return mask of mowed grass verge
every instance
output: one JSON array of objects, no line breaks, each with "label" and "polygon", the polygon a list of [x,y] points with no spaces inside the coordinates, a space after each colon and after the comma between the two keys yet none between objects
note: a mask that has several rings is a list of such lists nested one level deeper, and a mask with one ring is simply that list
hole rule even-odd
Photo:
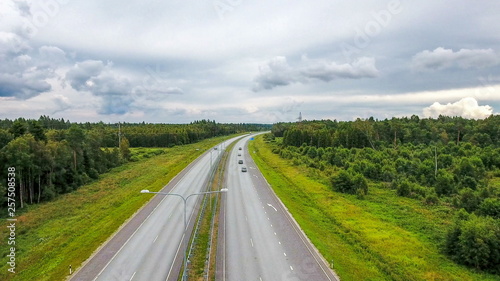
[{"label": "mowed grass verge", "polygon": [[440,252],[440,241],[452,221],[452,210],[445,206],[428,207],[416,200],[399,197],[391,190],[370,185],[370,193],[362,201],[355,196],[333,192],[324,180],[308,176],[310,170],[302,166],[293,166],[292,161],[286,160],[271,152],[271,146],[263,141],[261,135],[248,145],[253,158],[276,193],[287,207],[309,238],[329,263],[333,263],[334,269],[342,280],[500,280],[500,276],[479,273],[454,263]]},{"label": "mowed grass verge", "polygon": [[69,265],[75,270],[132,215],[147,202],[150,196],[140,196],[140,190],[147,189],[154,191],[158,191],[191,162],[209,148],[229,137],[222,137],[205,140],[194,144],[164,149],[165,153],[122,165],[101,176],[99,180],[81,187],[75,192],[63,195],[51,202],[29,207],[28,211],[19,212],[18,220],[16,224],[16,274],[7,271],[6,256],[9,252],[10,247],[7,243],[8,231],[7,227],[2,227],[0,234],[0,249],[3,261],[0,267],[0,280],[64,280],[69,273]]}]

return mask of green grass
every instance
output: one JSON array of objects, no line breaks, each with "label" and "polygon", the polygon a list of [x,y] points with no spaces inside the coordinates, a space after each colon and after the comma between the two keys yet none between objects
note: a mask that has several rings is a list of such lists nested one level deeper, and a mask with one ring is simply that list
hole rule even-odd
[{"label": "green grass", "polygon": [[0,280],[64,280],[69,272],[69,265],[76,269],[133,214],[150,199],[150,196],[141,196],[139,192],[143,189],[158,191],[185,167],[210,147],[229,137],[210,139],[194,144],[164,149],[159,154],[156,149],[131,149],[135,155],[150,155],[116,168],[105,174],[101,175],[100,179],[92,183],[81,187],[75,192],[61,196],[54,201],[33,206],[29,206],[27,211],[20,212],[16,226],[16,274],[7,271],[6,256],[9,252],[10,247],[7,243],[8,232],[6,227],[2,227],[0,234],[0,249],[3,261],[0,266]]},{"label": "green grass", "polygon": [[166,148],[152,148],[140,147],[138,148],[130,148],[131,156],[131,161],[138,161],[156,156],[164,153],[168,151],[168,149]]},{"label": "green grass", "polygon": [[[205,199],[210,200],[205,206],[204,212],[198,232],[198,236],[193,239],[194,244],[189,266],[189,280],[205,280],[205,262],[208,255],[211,254],[210,267],[210,272],[206,272],[209,276],[209,280],[215,280],[215,269],[216,263],[215,254],[217,251],[218,220],[221,198],[220,194],[211,194]],[[223,178],[228,157],[236,142],[236,141],[226,147],[210,185],[210,191],[217,191],[224,187]],[[212,241],[210,241],[212,231],[213,233]],[[212,243],[209,248],[209,242]],[[214,222],[212,226],[212,221]]]},{"label": "green grass", "polygon": [[321,179],[309,177],[310,170],[302,166],[293,166],[292,161],[282,159],[271,151],[271,146],[258,137],[255,141],[250,143],[249,151],[257,151],[252,156],[274,190],[292,214],[309,238],[329,263],[333,261],[335,270],[342,280],[500,280],[500,276],[480,273],[456,264],[441,253],[440,246],[444,234],[451,223],[453,210],[445,206],[425,206],[419,201],[413,199],[398,197],[394,191],[370,185],[370,192],[362,201],[356,196],[334,192]]}]

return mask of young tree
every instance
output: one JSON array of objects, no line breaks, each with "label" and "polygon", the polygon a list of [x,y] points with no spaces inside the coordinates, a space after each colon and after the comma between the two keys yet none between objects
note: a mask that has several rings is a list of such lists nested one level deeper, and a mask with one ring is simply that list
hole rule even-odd
[{"label": "young tree", "polygon": [[76,172],[77,169],[77,154],[82,154],[83,152],[83,144],[85,140],[85,133],[81,128],[76,125],[72,125],[68,131],[67,132],[66,139],[70,147],[72,148],[73,152],[73,161],[74,167],[73,167]]},{"label": "young tree", "polygon": [[130,145],[128,140],[126,137],[122,137],[120,145],[120,154],[123,160],[124,159],[126,161],[130,160],[131,153],[130,150]]}]

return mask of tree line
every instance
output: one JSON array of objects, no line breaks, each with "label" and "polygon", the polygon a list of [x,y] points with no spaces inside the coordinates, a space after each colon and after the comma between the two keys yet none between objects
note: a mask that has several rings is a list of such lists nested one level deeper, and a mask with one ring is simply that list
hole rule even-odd
[{"label": "tree line", "polygon": [[454,207],[457,211],[457,217],[444,242],[444,251],[457,262],[480,269],[499,273],[500,265],[500,115],[493,115],[483,120],[470,120],[458,117],[441,116],[436,119],[421,119],[417,116],[379,120],[371,118],[364,120],[359,119],[349,122],[339,122],[334,120],[306,121],[295,123],[279,123],[274,125],[271,134],[266,136],[267,140],[275,142],[273,152],[297,165],[309,166],[318,175],[326,178],[334,191],[355,194],[361,199],[369,193],[369,186],[374,185],[395,190],[397,195],[417,199],[428,205],[444,204]]},{"label": "tree line", "polygon": [[[102,122],[94,123],[75,123],[62,119],[54,119],[47,116],[41,116],[38,120],[19,118],[15,120],[4,119],[0,121],[0,161],[2,170],[0,172],[0,192],[5,195],[7,191],[7,173],[9,167],[14,167],[16,175],[16,202],[18,208],[23,208],[25,204],[33,204],[54,199],[58,195],[76,190],[80,186],[97,178],[103,173],[131,159],[129,147],[168,147],[193,143],[212,137],[233,134],[253,130],[268,130],[271,125],[249,124],[222,124],[209,120],[196,121],[189,124],[156,124],[136,123],[106,124]],[[6,196],[1,196],[0,201],[2,209],[6,208]]]}]

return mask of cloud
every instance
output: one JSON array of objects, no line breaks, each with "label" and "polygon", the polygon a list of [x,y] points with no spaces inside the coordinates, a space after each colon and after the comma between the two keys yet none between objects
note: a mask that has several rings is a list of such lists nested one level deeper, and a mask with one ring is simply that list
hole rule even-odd
[{"label": "cloud", "polygon": [[416,54],[412,60],[412,64],[413,68],[420,71],[431,70],[438,70],[457,67],[464,69],[475,68],[483,68],[493,66],[499,64],[500,60],[497,54],[491,49],[461,49],[454,53],[452,49],[445,49],[440,47],[432,51],[426,50]]},{"label": "cloud", "polygon": [[13,2],[20,13],[21,15],[26,17],[31,16],[31,12],[30,5],[25,1],[18,0]]},{"label": "cloud", "polygon": [[254,79],[255,85],[253,89],[257,91],[265,89],[271,89],[278,86],[285,86],[296,81],[297,80],[296,73],[291,68],[288,64],[286,58],[281,56],[277,56],[269,61],[267,64],[259,67],[259,75]]},{"label": "cloud", "polygon": [[272,59],[266,64],[259,67],[259,73],[254,79],[253,91],[268,90],[280,86],[284,86],[297,82],[305,84],[308,83],[313,83],[317,81],[329,82],[338,79],[350,79],[373,78],[378,76],[378,71],[375,66],[375,58],[363,57],[356,60],[352,63],[338,64],[337,63],[323,60],[312,60],[305,58],[302,59],[301,64],[294,68],[289,65],[285,57],[279,56]]},{"label": "cloud", "polygon": [[3,60],[8,59],[9,56],[13,56],[18,54],[22,52],[25,52],[30,49],[24,38],[13,32],[7,31],[0,31],[0,58]]},{"label": "cloud", "polygon": [[121,115],[132,111],[134,107],[145,106],[144,100],[161,101],[168,95],[179,95],[184,93],[182,89],[177,87],[168,86],[168,81],[161,78],[148,76],[140,80],[137,73],[122,75],[119,70],[114,68],[111,62],[105,63],[99,60],[86,60],[75,64],[66,74],[65,81],[70,84],[72,88],[78,91],[86,91],[92,93],[93,95],[101,98],[102,102],[101,106],[97,112],[104,115],[115,114]]},{"label": "cloud", "polygon": [[363,57],[358,59],[351,64],[343,64],[339,65],[334,62],[316,61],[311,61],[301,72],[302,75],[307,78],[318,79],[327,82],[331,81],[335,79],[346,78],[352,79],[369,78],[377,77],[378,71],[375,66],[375,59],[373,58]]},{"label": "cloud", "polygon": [[55,95],[51,100],[52,104],[55,105],[55,109],[52,112],[52,114],[56,114],[56,113],[64,111],[70,108],[71,108],[71,104],[68,98],[62,95]]},{"label": "cloud", "polygon": [[51,88],[50,84],[45,81],[40,77],[40,73],[35,70],[33,72],[19,73],[10,74],[8,73],[0,73],[0,97],[15,97],[21,99],[27,99],[35,96],[43,92],[48,92]]},{"label": "cloud", "polygon": [[27,17],[31,16],[30,11],[30,5],[25,1],[3,1],[0,5],[0,19],[1,23],[0,36],[0,97],[13,97],[17,99],[24,100],[32,98],[42,93],[50,91],[52,87],[48,81],[51,78],[58,76],[55,71],[64,61],[65,54],[63,50],[52,46],[42,46],[38,48],[33,48],[23,32],[23,24]]},{"label": "cloud", "polygon": [[121,77],[113,73],[111,63],[106,64],[102,61],[96,60],[87,60],[75,64],[66,74],[65,80],[77,91],[86,91],[90,92],[94,95],[102,98],[102,103],[98,113],[107,115],[110,114],[124,114],[130,111],[130,107],[133,102],[131,95],[132,91],[132,86],[130,82],[127,78]]},{"label": "cloud", "polygon": [[105,66],[102,61],[92,60],[88,60],[75,64],[66,74],[65,80],[69,82],[72,87],[76,90],[89,90],[92,83],[91,79],[96,79],[101,73]]},{"label": "cloud", "polygon": [[460,116],[464,118],[475,119],[484,119],[493,114],[493,109],[490,105],[479,106],[477,100],[471,97],[468,97],[454,103],[449,103],[445,105],[438,102],[436,102],[423,110],[423,116],[428,117],[436,118],[440,115],[447,116]]},{"label": "cloud", "polygon": [[43,46],[38,49],[40,61],[47,65],[51,67],[56,68],[66,62],[66,53],[61,49],[57,47],[53,46]]},{"label": "cloud", "polygon": [[[45,60],[38,57],[33,57],[31,53],[26,52],[25,48],[19,47],[6,43],[11,46],[6,46],[0,37],[0,57],[2,61],[0,65],[0,97],[13,97],[25,100],[51,90],[51,86],[47,81],[48,79],[56,76],[55,70],[57,67],[56,61],[49,59]],[[39,49],[43,51],[44,46]]]}]

